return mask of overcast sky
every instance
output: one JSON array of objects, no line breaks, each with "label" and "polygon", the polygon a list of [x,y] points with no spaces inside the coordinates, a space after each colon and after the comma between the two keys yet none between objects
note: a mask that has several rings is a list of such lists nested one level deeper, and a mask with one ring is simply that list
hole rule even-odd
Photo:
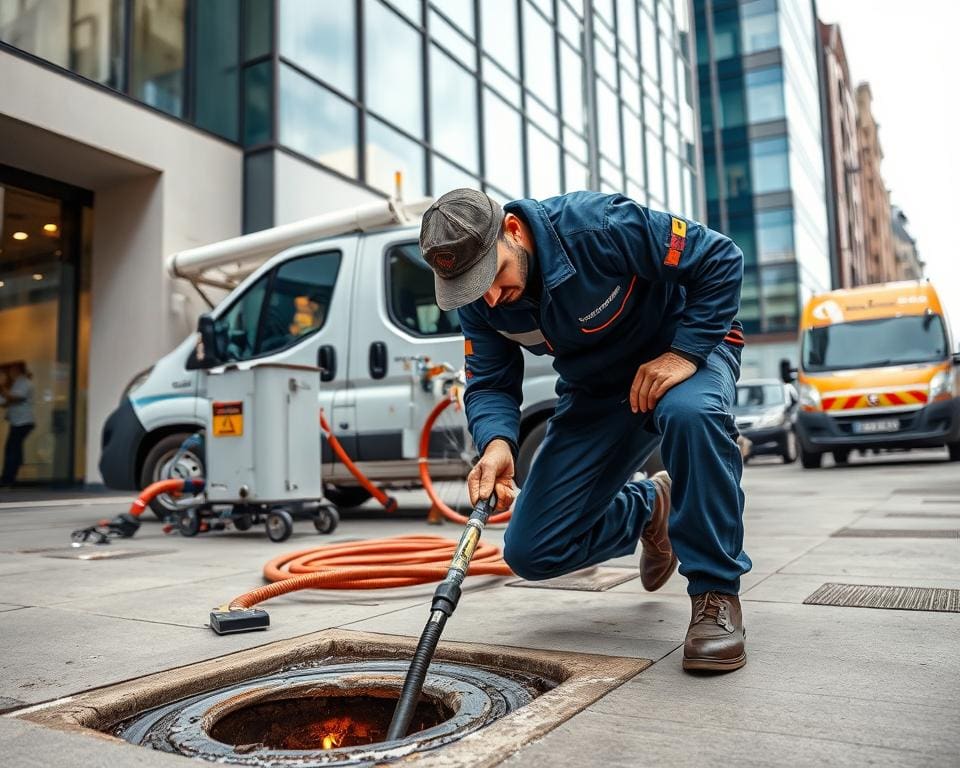
[{"label": "overcast sky", "polygon": [[960,336],[960,100],[957,95],[960,72],[960,0],[816,0],[820,20],[840,25],[853,84],[868,80],[874,97],[873,107],[884,157],[881,169],[893,203],[905,210],[922,259],[927,263],[927,275],[933,280],[945,303],[956,335]]}]

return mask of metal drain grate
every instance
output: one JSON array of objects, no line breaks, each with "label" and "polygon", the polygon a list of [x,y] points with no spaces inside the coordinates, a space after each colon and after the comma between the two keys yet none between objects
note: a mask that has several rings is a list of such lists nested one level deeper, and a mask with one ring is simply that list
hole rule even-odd
[{"label": "metal drain grate", "polygon": [[555,589],[581,591],[606,591],[613,587],[639,577],[639,572],[637,568],[611,567],[592,567],[584,569],[556,578],[539,581],[530,581],[520,580],[509,582],[505,586],[533,588]]},{"label": "metal drain grate", "polygon": [[830,537],[867,538],[912,538],[955,539],[960,538],[960,529],[934,529],[930,530],[916,529],[879,529],[857,528],[843,528],[832,533]]},{"label": "metal drain grate", "polygon": [[960,589],[893,586],[859,585],[832,583],[826,583],[804,600],[804,604],[885,609],[945,612],[960,612]]}]

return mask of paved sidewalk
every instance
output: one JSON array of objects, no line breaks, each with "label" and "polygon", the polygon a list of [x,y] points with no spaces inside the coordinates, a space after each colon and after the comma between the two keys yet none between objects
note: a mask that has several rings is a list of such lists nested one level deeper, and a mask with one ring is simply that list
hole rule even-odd
[{"label": "paved sidewalk", "polygon": [[[690,612],[682,578],[675,576],[660,593],[645,593],[636,578],[603,593],[513,588],[496,579],[472,579],[444,639],[646,658],[654,665],[507,761],[506,766],[567,766],[573,759],[588,766],[687,765],[960,765],[960,613],[808,606],[802,601],[826,582],[960,589],[960,465],[944,462],[945,452],[914,453],[810,471],[769,461],[752,462],[745,472],[747,542],[755,568],[743,581],[744,616],[748,630],[748,664],[743,670],[721,677],[693,676],[680,671],[681,644]],[[382,592],[328,592],[287,596],[268,603],[272,624],[269,632],[217,637],[205,627],[209,609],[260,583],[262,563],[281,552],[340,540],[420,533],[458,537],[457,527],[430,528],[416,519],[346,518],[332,538],[317,535],[308,521],[298,521],[293,539],[272,545],[261,531],[215,533],[192,539],[163,535],[158,524],[146,523],[134,540],[114,543],[113,548],[146,551],[146,556],[102,561],[61,560],[33,550],[66,547],[71,530],[127,508],[125,503],[78,495],[49,505],[0,503],[0,712],[0,750],[4,766],[189,765],[184,759],[81,735],[55,732],[14,718],[17,709],[88,689],[330,627],[417,636],[425,622],[432,586]],[[398,494],[405,509],[426,508],[420,493]],[[612,567],[635,568],[636,556],[610,562]],[[492,528],[484,537],[497,543],[503,532]]]}]

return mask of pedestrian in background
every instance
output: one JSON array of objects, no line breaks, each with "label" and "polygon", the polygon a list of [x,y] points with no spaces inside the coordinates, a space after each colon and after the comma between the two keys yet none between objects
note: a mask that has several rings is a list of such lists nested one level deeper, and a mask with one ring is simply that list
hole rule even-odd
[{"label": "pedestrian in background", "polygon": [[14,483],[19,470],[23,463],[23,448],[25,440],[35,426],[33,407],[33,392],[32,375],[23,361],[17,361],[8,367],[7,379],[0,384],[0,403],[6,407],[6,419],[9,426],[5,446],[2,476],[0,476],[0,487],[11,487]]},{"label": "pedestrian in background", "polygon": [[[687,579],[692,613],[684,645],[683,668],[724,672],[742,667],[747,659],[739,593],[740,578],[752,565],[743,548],[742,462],[731,413],[744,339],[737,320],[743,268],[741,250],[728,238],[697,223],[646,208],[621,195],[577,192],[541,201],[519,199],[502,207],[481,191],[460,188],[442,196],[424,213],[420,239],[423,256],[434,271],[437,303],[442,310],[458,309],[465,340],[466,416],[481,458],[467,478],[472,502],[496,492],[500,510],[509,506],[515,493],[512,480],[518,450],[524,350],[554,357],[559,400],[505,533],[504,557],[513,570],[525,580],[547,579],[632,553],[641,543],[640,580],[650,592],[663,586],[677,567]],[[631,478],[659,443],[666,471],[635,483]]]}]

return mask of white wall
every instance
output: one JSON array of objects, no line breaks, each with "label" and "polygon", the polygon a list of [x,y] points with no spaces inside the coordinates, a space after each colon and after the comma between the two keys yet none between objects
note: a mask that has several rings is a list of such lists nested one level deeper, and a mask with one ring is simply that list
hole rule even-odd
[{"label": "white wall", "polygon": [[0,51],[0,162],[95,191],[89,401],[86,442],[86,480],[93,483],[101,481],[97,467],[101,427],[130,377],[174,347],[190,329],[199,304],[191,288],[166,277],[162,261],[169,253],[240,234],[242,211],[242,152],[239,148],[119,96]]},{"label": "white wall", "polygon": [[275,155],[274,187],[275,192],[274,221],[277,225],[335,210],[375,202],[384,198],[354,183],[350,183],[331,173],[319,169],[285,153],[277,151]]}]

